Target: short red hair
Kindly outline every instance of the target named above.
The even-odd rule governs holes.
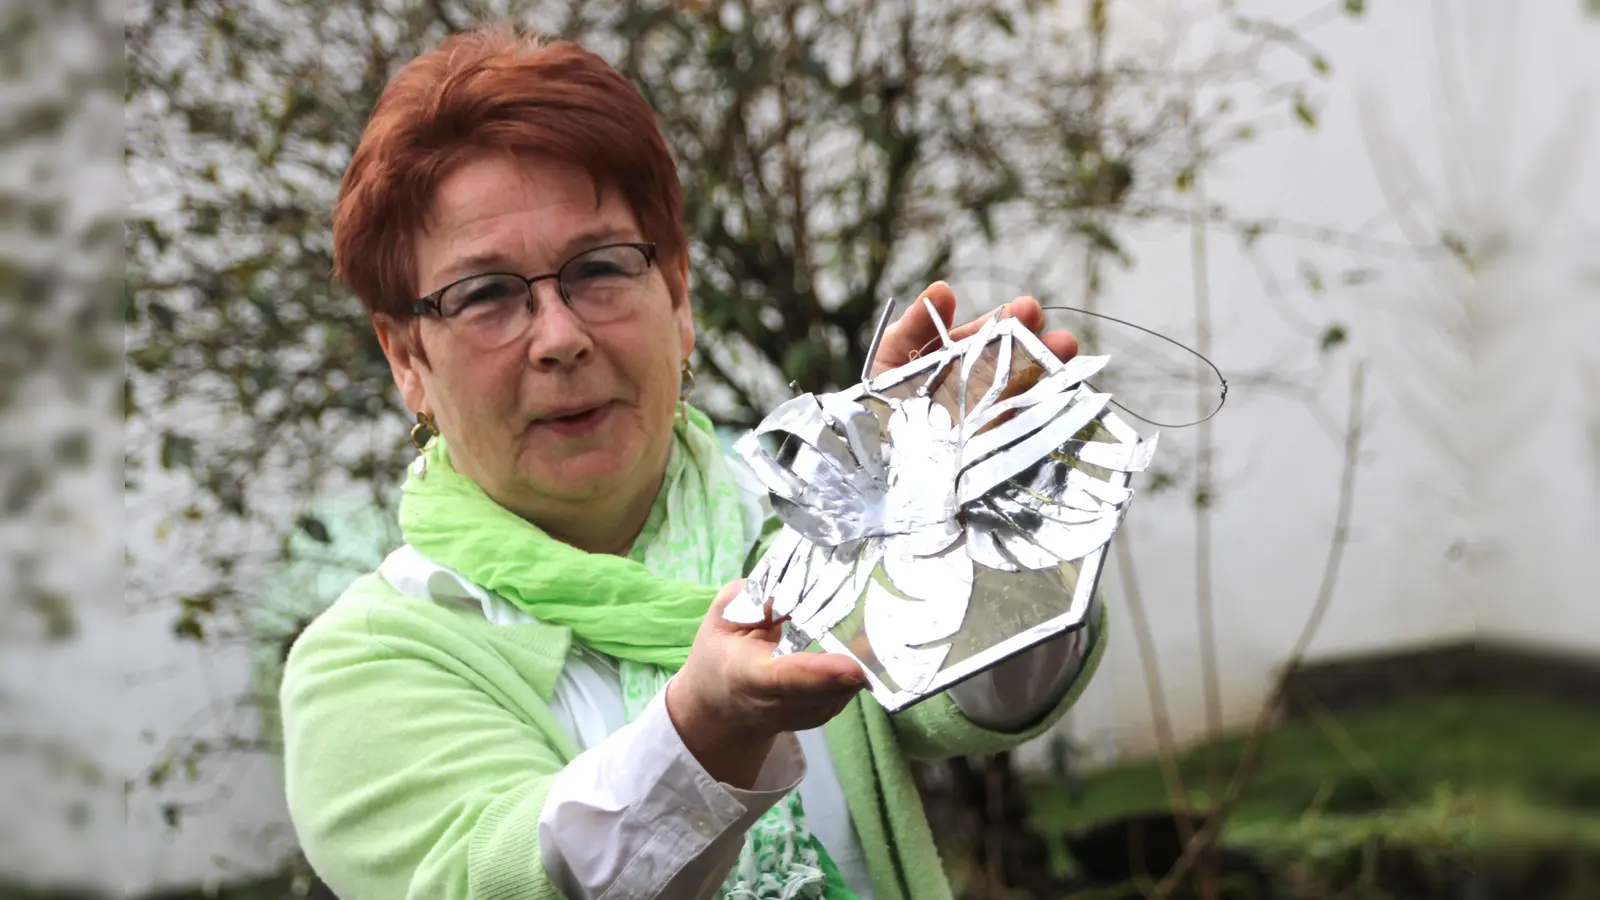
[[[548,159],[585,168],[599,189],[618,190],[631,208],[645,239],[658,244],[660,267],[675,303],[684,301],[685,289],[679,267],[686,254],[682,190],[671,153],[652,109],[635,86],[595,54],[571,42],[548,42],[506,26],[452,35],[437,48],[410,61],[386,84],[343,178],[333,224],[335,273],[372,313],[407,319],[417,295],[413,238],[424,227],[436,187],[456,167],[489,154]]]

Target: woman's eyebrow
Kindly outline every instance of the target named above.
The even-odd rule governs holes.
[[[487,250],[468,254],[453,261],[436,276],[442,286],[470,277],[491,272],[517,272],[518,268],[510,262],[508,257],[500,251]]]
[[[454,261],[440,273],[440,281],[446,284],[476,275],[492,272],[503,272],[527,275],[542,274],[531,272],[524,272],[505,254],[498,250],[485,250],[471,253]],[[574,255],[604,244],[637,239],[635,229],[617,225],[602,225],[587,229],[572,236],[564,242],[560,260],[551,263],[551,272]]]
[[[573,255],[603,244],[637,240],[635,229],[619,225],[597,225],[570,237],[564,244],[563,262]]]

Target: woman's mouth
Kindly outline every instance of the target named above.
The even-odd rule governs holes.
[[[569,413],[546,416],[539,419],[535,424],[546,428],[563,437],[581,437],[591,434],[599,428],[614,406],[609,401],[599,405],[582,409]]]

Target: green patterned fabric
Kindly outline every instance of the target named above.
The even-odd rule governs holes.
[[[702,413],[685,405],[662,488],[628,558],[587,553],[557,541],[489,498],[477,485],[453,470],[445,441],[437,439],[427,447],[424,464],[414,468],[403,489],[399,520],[406,541],[431,560],[451,568],[540,621],[569,627],[577,640],[618,660],[628,719],[641,714],[684,661],[708,606],[721,585],[743,576],[753,533],[763,524],[745,521],[751,514],[725,461],[710,422]],[[741,853],[720,894],[732,900],[854,900],[825,851],[809,830],[798,791],[792,791],[747,832]]]

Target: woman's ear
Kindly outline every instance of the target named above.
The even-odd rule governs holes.
[[[426,359],[421,350],[420,335],[415,327],[415,320],[400,320],[382,313],[373,313],[372,320],[379,343],[390,365],[392,375],[407,407],[414,411],[427,411],[426,392],[421,373],[426,367]]]

